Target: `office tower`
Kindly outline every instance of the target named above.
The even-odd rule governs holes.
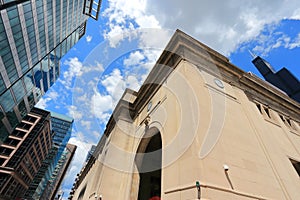
[[[85,34],[86,22],[89,16],[95,19],[97,19],[101,1],[71,0],[42,0],[20,1],[12,1],[5,0],[0,2],[1,9],[0,14],[0,106],[0,143],[11,133],[24,116],[28,113],[41,97],[53,84],[57,79],[60,73],[60,66],[59,62],[62,56]]]
[[[101,195],[103,199],[141,200],[158,199],[169,200],[180,199],[241,200],[270,199],[274,200],[291,199],[300,199],[300,104],[267,82],[250,73],[245,72],[229,62],[227,58],[191,37],[178,30],[173,36],[141,87],[137,92],[127,89],[116,106],[97,147],[93,157],[78,175],[69,199],[92,199],[99,200]]]
[[[55,191],[57,187],[51,187],[62,181],[63,175],[59,173],[63,173],[63,163],[69,161],[65,157],[69,150],[64,151],[70,138],[72,130],[73,119],[67,116],[52,112],[51,113],[51,119],[52,141],[53,145],[44,161],[43,162],[41,167],[38,171],[32,182],[29,187],[24,196],[24,198],[29,199],[40,199],[44,193],[51,195],[54,189]],[[68,162],[64,164],[69,164]]]
[[[267,61],[262,58],[258,56],[256,56],[253,60],[252,62],[259,71],[261,74],[265,79],[267,81],[278,88],[285,92],[289,97],[300,103],[300,83],[299,81],[289,70],[284,67],[277,72],[274,69]]]
[[[52,146],[52,136],[50,126],[50,113],[40,109],[34,108],[25,116],[21,122],[4,142],[0,147],[0,199],[9,200],[19,198],[21,198],[27,189],[37,173]]]
[[[13,6],[20,4],[27,1],[31,1],[29,0],[2,0],[0,3],[0,10],[6,9]]]
[[[45,199],[50,198],[48,199],[53,199],[55,198],[59,188],[66,173],[69,167],[76,150],[77,147],[76,146],[68,143],[62,154],[56,166],[55,167],[54,171],[44,190],[43,194],[41,195],[41,199]],[[58,194],[57,197],[62,196]]]
[[[91,155],[92,157],[96,149],[96,145],[92,145],[89,151],[88,152],[85,162],[87,163],[91,157]]]

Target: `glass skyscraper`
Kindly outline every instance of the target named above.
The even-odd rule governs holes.
[[[38,171],[42,166],[43,161],[49,153],[52,147],[52,132],[50,126],[50,112],[36,108],[33,108],[28,114],[10,135],[0,146],[0,199],[5,200],[18,199],[22,197],[36,176]]]
[[[54,180],[54,177],[57,177],[57,174],[60,169],[60,165],[59,161],[61,160],[64,155],[64,151],[71,136],[72,129],[73,119],[67,116],[52,112],[51,113],[51,129],[53,133],[52,138],[52,143],[53,145],[43,163],[25,194],[25,199],[40,199],[44,192],[47,187],[48,183]],[[48,193],[51,191],[47,191]],[[64,177],[59,177],[62,178]],[[55,180],[58,181],[60,180]]]
[[[13,130],[22,119],[38,101],[41,97],[53,84],[58,78],[60,71],[60,67],[59,62],[61,58],[85,33],[86,22],[89,16],[95,18],[85,11],[95,4],[94,1],[80,0],[42,0],[20,1],[2,0],[0,3],[0,66],[0,144]],[[88,11],[92,10],[96,9],[88,9]],[[98,13],[100,7],[98,6]]]

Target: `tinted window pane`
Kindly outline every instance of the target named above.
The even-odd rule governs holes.
[[[25,90],[22,83],[22,82],[21,78],[19,81],[15,83],[12,87],[15,97],[17,101],[17,102],[21,102],[20,101],[25,95]]]
[[[27,93],[31,92],[33,87],[34,87],[33,77],[32,75],[32,71],[29,71],[24,77],[24,81],[27,92]]]
[[[15,102],[14,101],[11,93],[10,90],[7,90],[5,93],[0,96],[0,103],[5,112],[7,112],[11,110],[12,110],[12,109],[15,104]]]
[[[24,100],[23,100],[19,103],[18,107],[20,114],[22,118],[26,116],[27,112]]]
[[[6,115],[9,121],[11,126],[13,129],[17,126],[19,122],[17,117],[16,116],[15,112],[13,110],[9,112],[6,112]]]

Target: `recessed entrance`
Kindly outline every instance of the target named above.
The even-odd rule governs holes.
[[[140,152],[139,153],[141,157],[140,156],[140,161],[138,167],[140,179],[139,184],[138,200],[159,200],[161,196],[161,174],[162,152],[161,150],[162,146],[162,142],[160,133],[158,132],[147,141],[148,143],[145,149],[144,153]]]

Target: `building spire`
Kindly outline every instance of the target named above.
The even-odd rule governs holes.
[[[258,56],[252,52],[252,51],[248,49],[248,51],[253,59],[254,59]]]

